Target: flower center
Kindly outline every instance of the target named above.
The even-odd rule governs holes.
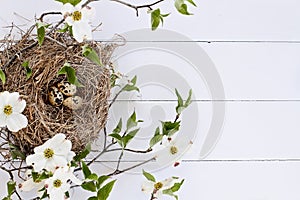
[[[170,151],[171,154],[174,155],[178,153],[178,150],[176,146],[171,146]]]
[[[54,154],[54,151],[52,149],[48,148],[44,150],[44,157],[48,159],[52,158]]]
[[[58,179],[57,179],[53,181],[53,185],[56,189],[57,188],[61,187],[62,183],[62,181]]]
[[[75,11],[72,13],[72,17],[73,21],[77,21],[81,20],[82,16],[82,13],[79,11]]]
[[[11,115],[13,111],[12,106],[11,105],[8,105],[4,106],[4,113],[7,115]]]
[[[154,184],[155,191],[156,190],[160,190],[163,186],[164,185],[160,182],[158,182]]]

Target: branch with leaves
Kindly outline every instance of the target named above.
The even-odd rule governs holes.
[[[139,126],[144,120],[138,119],[135,109],[127,120],[120,119],[113,130],[109,131],[105,125],[103,131],[104,137],[103,148],[97,149],[92,149],[92,145],[88,144],[85,148],[75,153],[72,149],[72,141],[63,133],[51,133],[52,138],[38,138],[45,143],[25,153],[21,151],[21,145],[16,145],[12,142],[13,134],[27,127],[29,123],[27,117],[31,117],[25,112],[26,102],[18,92],[11,92],[5,91],[0,94],[0,102],[6,102],[0,113],[6,116],[0,125],[5,127],[7,133],[0,132],[0,154],[6,162],[1,162],[0,169],[8,173],[11,179],[7,182],[7,195],[3,200],[22,199],[18,191],[29,191],[33,189],[38,190],[38,199],[62,200],[70,197],[69,189],[77,187],[94,193],[88,200],[107,200],[114,186],[118,175],[156,161],[158,156],[154,156],[125,168],[122,164],[125,154],[147,154],[153,152],[154,147],[163,144],[164,140],[171,141],[178,132],[181,125],[180,115],[191,103],[192,92],[190,89],[186,102],[175,88],[175,93],[177,97],[176,115],[174,120],[161,121],[161,125],[154,130],[154,135],[148,142],[148,146],[144,149],[131,148],[130,144],[142,130]],[[7,60],[0,68],[1,87],[8,83],[6,74],[11,66],[20,61],[22,73],[28,82],[34,82],[35,71],[30,60],[22,60],[22,54],[36,48],[42,48],[50,41],[64,51],[77,47],[76,56],[88,59],[92,64],[100,69],[107,68],[106,63],[101,60],[92,40],[92,30],[89,17],[93,14],[90,4],[99,0],[88,0],[84,2],[80,0],[54,0],[63,3],[63,11],[43,13],[36,21],[35,25],[30,28],[22,40],[28,40],[26,44],[9,55]],[[68,109],[74,110],[78,109],[82,98],[74,95],[77,89],[85,87],[81,80],[77,77],[77,73],[72,61],[62,56],[63,61],[59,60],[59,68],[55,70],[55,76],[62,80],[66,81],[67,90],[61,90],[59,85],[49,88],[48,101],[53,106],[64,106]],[[184,182],[175,176],[163,181],[157,181],[149,172],[143,171],[143,174],[153,187],[150,192],[151,200],[157,199],[160,194],[169,195],[178,200],[176,193]],[[137,17],[141,9],[147,9],[151,17],[151,24],[152,30],[156,30],[169,14],[163,14],[158,6],[165,0],[159,0],[145,5],[134,5],[121,0],[109,0],[113,2],[118,3],[135,10]],[[111,108],[122,92],[139,92],[136,76],[122,85],[117,82],[120,76],[111,68],[111,87],[119,86],[119,90],[112,99],[108,107]],[[90,170],[91,165],[102,161],[103,156],[113,152],[118,154],[115,168],[110,173],[99,175]],[[188,5],[197,6],[192,0],[175,0],[174,5],[178,12],[185,15],[192,15],[188,10]],[[55,23],[46,23],[44,18],[50,15],[62,15],[61,19]],[[14,177],[16,172],[24,181],[17,184]],[[179,151],[175,144],[169,153],[175,154]],[[66,105],[62,98],[73,100],[70,104]],[[19,167],[13,164],[19,162]],[[45,127],[45,131],[52,132]],[[57,36],[63,36],[59,40]],[[79,178],[81,173],[83,178]],[[11,123],[16,121],[20,123]]]

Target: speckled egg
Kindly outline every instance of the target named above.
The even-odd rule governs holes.
[[[75,95],[75,94],[77,90],[75,85],[71,84],[68,82],[62,82],[58,84],[58,88],[62,94],[63,93],[66,96],[70,96],[68,97]]]
[[[55,106],[59,106],[63,103],[64,99],[63,95],[57,88],[53,86],[53,87],[50,88],[48,94],[48,98],[51,105]]]
[[[66,98],[63,102],[63,105],[73,110],[75,110],[79,109],[82,105],[82,101],[83,101],[81,97],[77,96],[72,96],[74,97],[70,97]]]

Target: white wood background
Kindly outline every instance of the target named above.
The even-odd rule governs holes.
[[[226,117],[221,137],[214,149],[205,159],[200,159],[199,155],[204,136],[200,131],[195,133],[197,136],[193,146],[184,158],[180,166],[175,168],[169,167],[155,173],[157,177],[162,179],[174,174],[187,179],[179,193],[180,199],[187,200],[197,199],[212,200],[222,199],[227,200],[300,200],[300,135],[299,117],[300,109],[300,38],[299,10],[300,1],[296,0],[203,0],[196,2],[199,7],[190,9],[195,14],[191,17],[180,16],[175,10],[166,3],[161,5],[166,12],[172,12],[171,16],[166,19],[163,29],[175,31],[192,39],[206,52],[213,62],[220,75],[224,86],[226,98],[218,100],[226,103]],[[116,33],[121,33],[137,29],[149,27],[149,17],[145,12],[141,11],[139,19],[135,17],[135,12],[118,4],[107,1],[101,1],[93,4],[97,10],[97,17],[95,23],[103,21],[102,31],[95,33],[96,39],[109,39]],[[1,25],[0,36],[3,37],[7,30],[1,27],[9,25],[13,21],[20,25],[29,23],[19,16],[31,19],[34,13],[38,15],[45,10],[55,10],[59,9],[59,4],[49,0],[38,1],[30,0],[1,0],[0,25]],[[140,190],[140,186],[144,179],[140,175],[132,174],[127,174],[120,177],[110,199],[149,199]],[[162,91],[158,94],[153,89],[142,91],[142,100],[135,101],[133,106],[137,108],[137,114],[141,110],[140,116],[147,116],[142,109],[162,105],[171,109],[175,105],[174,101],[175,97]],[[209,95],[195,95],[193,103],[203,110],[199,111],[199,118],[203,119],[203,127],[207,126],[211,112],[211,103]],[[187,81],[196,91],[199,84],[192,79]],[[194,119],[192,115],[182,119],[186,126]],[[85,199],[88,194],[77,193],[75,199]],[[5,183],[4,179],[0,183],[0,195],[4,192]],[[105,173],[104,167],[97,166],[95,170]],[[148,41],[159,43],[156,39],[149,37]],[[128,102],[122,100],[125,110]],[[143,62],[143,57],[137,57],[138,61]],[[173,41],[169,41],[170,44],[183,42]],[[113,116],[109,120],[112,124]],[[1,176],[6,177],[1,171]]]

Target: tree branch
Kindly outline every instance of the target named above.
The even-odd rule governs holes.
[[[136,15],[139,16],[139,9],[146,8],[150,8],[148,9],[152,10],[152,6],[153,6],[160,3],[164,1],[165,0],[159,0],[153,3],[149,4],[141,5],[137,6],[120,0],[109,0],[111,1],[119,3],[128,7],[132,8],[136,11]]]
[[[124,169],[122,170],[118,170],[112,173],[107,175],[107,176],[111,176],[120,174],[131,170],[138,167],[143,165],[149,162],[157,160],[156,159],[156,157],[153,157],[140,163]]]

